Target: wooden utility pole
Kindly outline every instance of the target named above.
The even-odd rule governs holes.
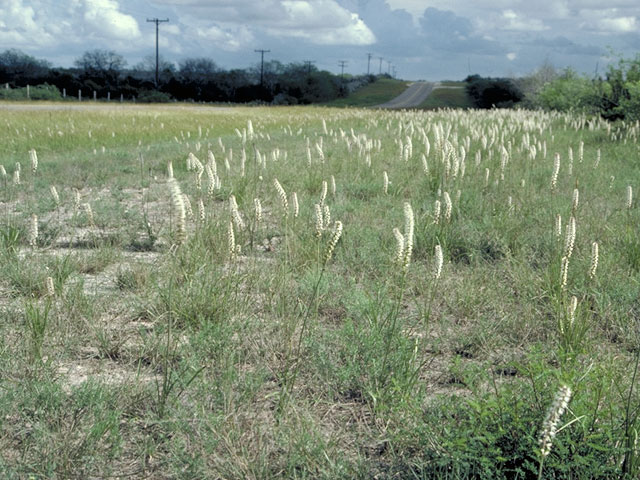
[[[156,23],[156,57],[155,80],[155,85],[158,89],[159,81],[159,23],[169,22],[169,19],[162,19],[155,18],[151,19],[147,19],[147,22]]]
[[[347,61],[342,60],[338,62],[338,63],[341,68],[341,79],[344,80],[344,67],[346,66],[347,62]]]
[[[264,54],[270,52],[270,50],[256,49],[257,50],[253,50],[257,53],[261,53],[261,70],[260,85],[263,86],[264,70]]]

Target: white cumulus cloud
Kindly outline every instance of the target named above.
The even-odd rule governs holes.
[[[114,0],[71,0],[67,2],[54,3],[40,0],[1,0],[0,15],[0,42],[13,48],[35,49],[39,47],[44,48],[53,48],[57,46],[86,44],[87,48],[91,48],[97,39],[116,42],[115,46],[119,47],[141,37],[137,21],[130,15],[123,13],[118,2]],[[114,45],[95,44],[95,48],[113,47]]]
[[[548,29],[540,19],[526,17],[515,12],[514,10],[509,9],[502,12],[502,17],[503,21],[499,26],[506,30],[523,31],[540,31]]]
[[[120,40],[129,40],[139,38],[141,35],[137,21],[131,16],[120,12],[118,3],[113,0],[85,0],[84,11],[84,19],[89,27],[102,36]]]
[[[219,26],[213,25],[206,28],[197,28],[196,31],[197,35],[203,39],[214,43],[218,49],[219,48],[229,51],[237,51],[249,44],[253,41],[253,36],[247,27],[223,28]]]
[[[615,18],[609,18],[600,20],[597,24],[598,29],[605,31],[622,33],[631,32],[636,32],[638,29],[638,23],[636,17],[619,17]]]
[[[315,44],[326,45],[367,45],[375,42],[375,36],[363,20],[350,10],[342,6],[335,0],[265,0],[258,2],[254,0],[241,0],[212,2],[208,0],[155,0],[155,3],[175,6],[180,5],[179,14],[183,23],[196,22],[203,33],[210,30],[211,36],[225,40],[225,33],[240,26],[244,28],[244,36],[237,41],[252,40],[246,32],[253,34],[261,30],[273,36],[301,38]]]

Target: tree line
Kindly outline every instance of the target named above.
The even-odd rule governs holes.
[[[507,108],[516,106],[535,109],[562,111],[570,111],[595,115],[611,121],[620,120],[635,121],[640,120],[640,54],[634,58],[626,59],[621,57],[615,62],[610,63],[604,73],[592,77],[580,74],[570,68],[559,71],[547,62],[530,74],[519,78],[491,78],[472,75],[466,78],[466,92],[477,108]]]
[[[59,99],[65,92],[69,96],[77,96],[79,90],[84,97],[105,98],[160,102],[173,100],[203,102],[233,102],[237,103],[264,102],[279,104],[306,104],[329,101],[347,95],[349,91],[375,80],[374,76],[349,76],[344,79],[327,71],[322,71],[313,66],[296,63],[284,64],[275,60],[264,63],[264,77],[260,83],[260,68],[236,69],[227,70],[219,67],[211,58],[197,57],[184,59],[177,65],[160,57],[158,73],[158,85],[155,84],[156,65],[154,56],[147,57],[141,62],[128,69],[125,58],[114,51],[104,50],[87,51],[76,59],[72,68],[53,67],[50,62],[36,58],[15,49],[10,49],[0,53],[0,85],[10,88],[0,88],[0,98],[19,98],[30,85],[29,98]]]

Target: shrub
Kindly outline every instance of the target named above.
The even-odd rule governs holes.
[[[520,89],[510,79],[502,78],[485,78],[477,75],[473,75],[466,78],[466,90],[468,94],[472,99],[476,107],[488,109],[493,107],[502,108],[510,108],[522,100],[524,96]]]
[[[138,95],[136,100],[141,103],[166,103],[171,101],[172,97],[168,94],[164,92],[153,90],[142,90]]]
[[[538,97],[538,105],[547,110],[570,111],[589,113],[599,113],[601,110],[601,94],[608,89],[606,85],[599,85],[595,82],[577,74],[574,70],[568,69],[556,79],[543,87]]]
[[[27,87],[10,89],[4,88],[0,89],[0,99],[11,100],[61,100],[62,98],[61,94],[57,87],[49,84],[45,84],[29,87],[29,95],[27,95]]]

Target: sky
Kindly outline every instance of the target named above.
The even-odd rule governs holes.
[[[261,58],[255,49],[266,49],[265,60],[277,60],[284,63],[314,61],[317,68],[340,73],[339,60],[347,61],[345,72],[354,74],[396,71],[399,78],[414,80],[462,79],[471,73],[486,76],[517,76],[529,74],[547,62],[559,69],[569,67],[586,74],[603,73],[610,62],[617,62],[618,57],[632,58],[640,51],[640,0],[227,0],[0,0],[0,50],[14,48],[67,68],[86,50],[97,49],[113,50],[121,54],[132,67],[146,56],[155,54],[155,24],[146,21],[151,18],[170,19],[160,25],[160,54],[177,65],[187,57],[209,57],[223,69],[255,67]]]

